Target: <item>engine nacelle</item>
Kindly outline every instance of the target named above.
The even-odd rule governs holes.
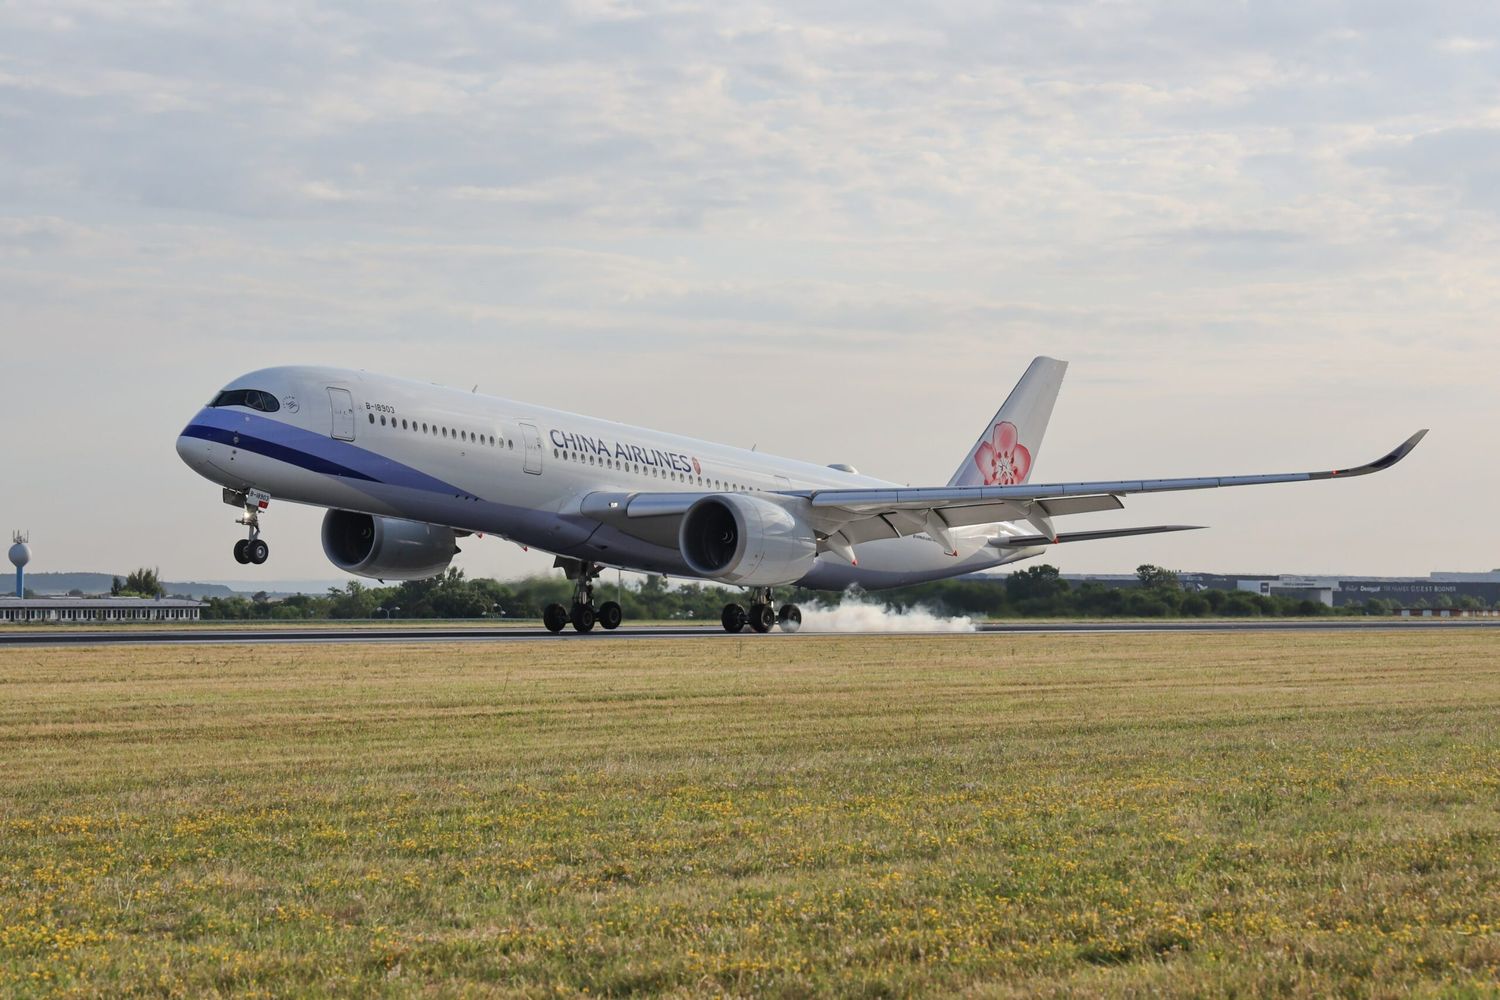
[[[684,560],[696,574],[729,584],[751,586],[773,586],[791,583],[810,573],[817,555],[817,539],[811,526],[786,507],[768,500],[736,494],[722,494],[701,498],[685,513],[679,531],[679,549]]]
[[[454,532],[450,528],[414,521],[332,509],[326,513],[321,530],[322,542],[326,556],[337,567],[352,574],[385,580],[412,580],[432,578],[445,572],[457,550]]]

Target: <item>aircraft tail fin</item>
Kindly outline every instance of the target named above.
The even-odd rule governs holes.
[[[949,482],[948,486],[1019,485],[1028,481],[1042,442],[1066,368],[1067,362],[1037,356],[983,432]]]

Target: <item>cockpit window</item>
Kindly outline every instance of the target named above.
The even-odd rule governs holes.
[[[278,401],[271,393],[256,389],[229,389],[223,391],[210,403],[210,407],[242,406],[259,411],[269,413],[278,411],[281,407]]]

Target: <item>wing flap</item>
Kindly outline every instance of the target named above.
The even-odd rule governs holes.
[[[1122,509],[1124,505],[1118,496],[1109,494],[1061,497],[1038,501],[1048,515],[1054,517]]]

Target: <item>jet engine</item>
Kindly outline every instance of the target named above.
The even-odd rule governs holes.
[[[817,539],[811,526],[785,506],[765,499],[735,494],[722,494],[702,498],[693,505],[682,519],[679,531],[679,546],[683,559],[695,573],[727,584],[750,586],[772,586],[790,583],[802,578],[812,569],[817,553]]]
[[[326,555],[335,566],[349,573],[384,580],[413,580],[430,578],[444,573],[457,551],[454,531],[449,528],[416,521],[331,509],[326,513],[321,530],[322,543]]]

